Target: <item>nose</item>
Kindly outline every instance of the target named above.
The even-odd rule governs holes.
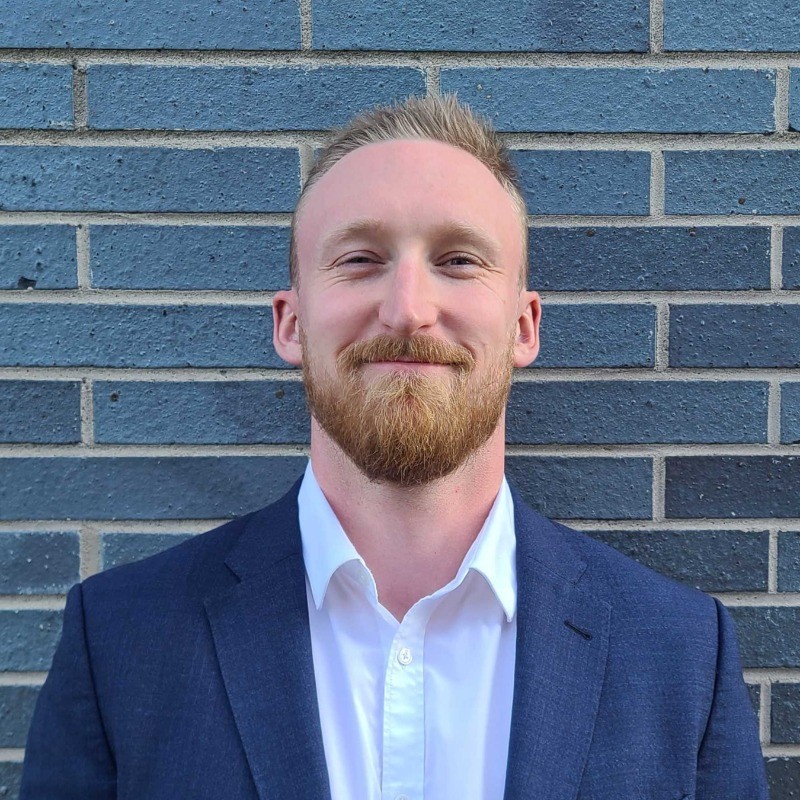
[[[400,259],[390,273],[380,306],[379,319],[384,326],[399,335],[412,336],[416,331],[433,326],[438,318],[435,288],[426,260],[420,256],[408,255]]]

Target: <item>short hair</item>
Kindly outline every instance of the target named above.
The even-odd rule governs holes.
[[[311,187],[340,160],[358,148],[373,143],[412,139],[432,140],[458,147],[475,157],[487,167],[511,197],[521,219],[523,248],[520,282],[522,289],[527,285],[528,267],[528,237],[526,204],[518,182],[517,172],[501,139],[488,120],[477,114],[466,104],[459,101],[454,93],[421,97],[412,96],[401,102],[385,106],[376,106],[357,115],[343,127],[333,130],[326,146],[318,153],[300,194],[292,219],[289,256],[291,286],[299,286],[296,235],[296,221],[304,199]]]

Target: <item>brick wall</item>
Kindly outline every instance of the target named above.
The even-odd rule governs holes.
[[[272,500],[289,486],[304,464],[309,430],[298,373],[282,365],[271,347],[270,293],[286,283],[287,227],[301,180],[326,129],[365,106],[414,93],[454,91],[493,120],[515,152],[531,214],[531,286],[544,292],[543,347],[536,366],[517,375],[510,404],[508,472],[535,507],[616,546],[661,571],[719,596],[733,610],[776,800],[796,796],[800,788],[800,226],[800,19],[796,0],[490,0],[479,3],[316,0],[102,2],[95,0],[0,1],[0,522],[0,797],[15,798],[28,720],[59,635],[65,593],[73,583],[105,567],[144,556]]]

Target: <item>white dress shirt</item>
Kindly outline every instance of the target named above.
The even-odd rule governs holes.
[[[318,484],[309,461],[299,493],[299,517],[305,565],[312,650],[324,748],[333,800],[502,800],[507,762],[516,644],[516,578],[513,503],[505,477],[488,517],[452,581],[416,603],[399,623],[378,601],[375,579],[345,533]]]

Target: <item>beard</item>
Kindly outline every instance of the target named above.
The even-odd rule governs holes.
[[[300,337],[303,353],[302,371],[309,409],[319,425],[369,480],[409,487],[423,485],[452,473],[486,442],[496,429],[508,398],[513,370],[513,337],[501,357],[477,374],[474,356],[466,349],[430,336],[400,338],[383,335],[349,345],[337,358],[335,374],[331,375],[316,366],[301,328]],[[422,370],[390,371],[365,380],[363,364],[396,360],[400,358],[446,365],[447,375],[431,375]]]

